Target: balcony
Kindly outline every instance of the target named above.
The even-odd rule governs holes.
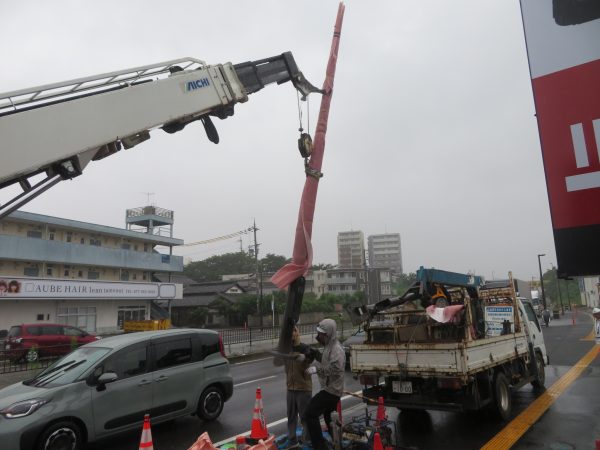
[[[0,259],[16,261],[42,262],[75,265],[87,265],[91,266],[166,272],[183,272],[183,257],[179,256],[156,253],[107,248],[95,246],[39,239],[0,235]]]

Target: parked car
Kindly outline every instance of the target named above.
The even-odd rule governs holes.
[[[75,327],[66,325],[44,323],[38,323],[34,324],[22,324],[11,327],[4,342],[4,348],[6,352],[6,356],[13,361],[25,360],[29,362],[32,362],[43,356],[61,356],[71,352],[74,348],[94,341],[101,338]]]
[[[218,419],[225,403],[233,394],[233,384],[228,361],[224,355],[222,340],[217,332],[211,330],[172,329],[126,334],[107,338],[84,345],[62,358],[33,378],[0,390],[0,441],[4,449],[82,450],[87,443],[125,431],[141,428],[145,413],[151,414],[153,424],[193,414],[207,421]]]

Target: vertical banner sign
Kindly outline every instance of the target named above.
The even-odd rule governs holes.
[[[521,7],[547,185],[559,272],[560,276],[600,275],[600,0],[521,0]]]

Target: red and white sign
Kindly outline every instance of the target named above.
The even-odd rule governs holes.
[[[564,274],[575,275],[600,273],[600,257],[582,254],[587,249],[596,251],[600,246],[600,233],[590,233],[590,228],[579,234],[579,228],[600,225],[600,5],[597,0],[521,0],[521,5],[540,136],[559,267]],[[598,235],[597,242],[588,242],[594,234]]]

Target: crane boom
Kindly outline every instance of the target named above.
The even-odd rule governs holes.
[[[304,97],[312,92],[322,92],[307,82],[298,69],[291,53],[287,52],[280,55],[262,60],[234,65],[230,63],[209,65],[197,59],[187,58],[176,60],[0,94],[0,141],[3,151],[10,154],[0,166],[0,189],[19,182],[23,192],[0,207],[0,219],[62,180],[79,176],[90,161],[98,160],[115,153],[123,148],[128,149],[150,138],[150,131],[159,127],[169,133],[177,132],[193,121],[202,121],[210,141],[218,144],[219,138],[210,116],[224,119],[234,114],[234,104],[248,101],[248,96],[269,84],[291,81]],[[32,185],[32,177],[43,173],[46,177]]]

